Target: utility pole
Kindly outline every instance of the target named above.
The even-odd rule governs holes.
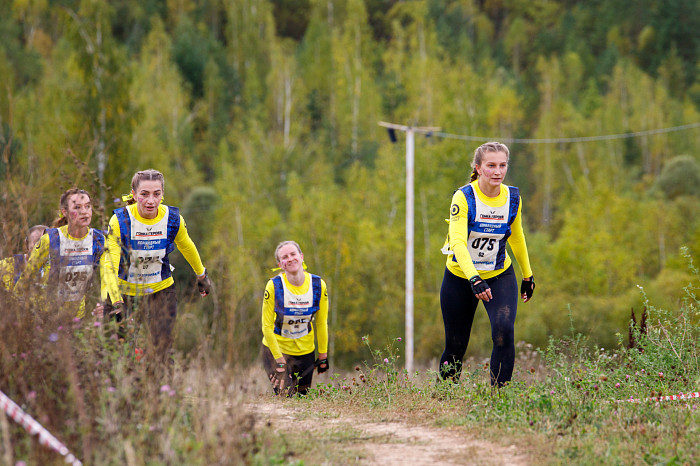
[[[379,125],[387,128],[392,142],[396,142],[396,131],[402,131],[406,133],[406,221],[405,274],[405,368],[410,374],[414,367],[414,237],[414,133],[429,135],[434,132],[439,131],[440,127],[415,127],[384,122],[379,121]]]

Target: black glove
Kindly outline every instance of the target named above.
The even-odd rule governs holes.
[[[276,393],[277,394],[287,386],[286,382],[287,378],[286,363],[275,363],[275,372],[269,375],[271,382]]]
[[[316,360],[315,365],[317,366],[317,370],[318,374],[324,373],[324,372],[328,371],[329,367],[328,359],[326,358],[327,359]],[[321,367],[324,366],[325,364],[325,367]]]
[[[119,302],[114,304],[110,304],[111,309],[108,314],[109,317],[118,316],[117,321],[122,320],[122,312],[125,307],[123,303]]]
[[[208,276],[208,271],[205,269],[204,277],[198,279],[197,285],[199,293],[203,297],[207,295],[211,292],[211,285],[212,287],[211,281]]]
[[[475,296],[480,294],[484,292],[490,288],[486,282],[480,278],[481,277],[477,275],[469,279],[471,286],[473,292]]]
[[[528,300],[532,297],[535,287],[534,276],[530,277],[530,281],[522,280],[521,285],[520,294],[525,294]]]

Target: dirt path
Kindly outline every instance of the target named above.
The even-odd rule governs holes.
[[[342,457],[346,459],[343,463],[350,463],[372,465],[472,465],[529,465],[526,455],[518,454],[515,445],[504,447],[471,437],[463,428],[438,428],[433,426],[408,424],[400,421],[369,422],[356,416],[349,417],[339,413],[328,417],[309,416],[302,408],[286,406],[279,400],[262,399],[245,405],[260,419],[277,432],[281,429],[291,432],[308,432],[320,439],[327,438],[327,432],[345,432],[341,441],[329,442],[330,448],[338,448]],[[331,464],[339,464],[336,460]]]

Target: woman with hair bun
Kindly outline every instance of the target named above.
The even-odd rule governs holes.
[[[122,322],[133,313],[141,313],[139,319],[144,318],[150,331],[152,348],[158,360],[165,361],[172,348],[173,340],[172,335],[177,313],[177,296],[168,255],[177,247],[197,275],[197,282],[201,296],[205,296],[211,292],[211,283],[196,246],[188,234],[185,222],[177,208],[162,204],[164,192],[164,177],[158,170],[148,169],[133,174],[131,185],[130,204],[115,210],[109,224],[107,243],[112,264],[117,271],[120,290],[125,299],[125,312],[110,310],[108,302],[106,312],[114,317],[118,322]]]
[[[102,297],[110,296],[111,300],[116,303],[122,302],[112,265],[104,254],[105,237],[101,231],[90,227],[92,219],[92,202],[88,192],[78,188],[71,188],[60,195],[60,216],[34,246],[23,272],[15,287],[16,294],[24,295],[30,292],[31,285],[36,284],[42,268],[45,272],[41,283],[46,285],[48,304],[53,304],[52,300],[62,308],[68,307],[76,310],[78,317],[85,316],[85,297],[94,277],[94,271],[99,269],[102,288]]]

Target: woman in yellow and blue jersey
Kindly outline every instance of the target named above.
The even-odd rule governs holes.
[[[316,366],[319,374],[328,371],[328,295],[325,281],[318,276],[305,272],[303,264],[304,256],[299,245],[293,241],[284,241],[276,247],[275,258],[282,273],[268,281],[265,290],[262,308],[262,326],[263,340],[262,357],[264,366],[276,394],[282,393],[286,390],[288,397],[297,393],[306,394],[312,383],[313,370]],[[318,359],[315,358],[314,336],[318,341]]]
[[[439,372],[441,377],[457,380],[461,372],[463,358],[466,352],[476,308],[481,299],[490,319],[493,348],[490,362],[491,384],[501,386],[511,380],[515,356],[514,329],[518,300],[518,289],[511,259],[506,250],[506,242],[510,245],[524,278],[521,284],[520,295],[524,303],[530,300],[535,286],[522,225],[522,204],[518,188],[504,185],[503,181],[508,169],[509,151],[505,144],[490,142],[477,147],[471,166],[473,170],[470,183],[456,190],[452,198],[447,243],[443,251],[447,256],[446,267],[440,293],[440,300],[446,337],[445,349],[441,357]]]
[[[89,226],[92,220],[92,204],[90,196],[85,190],[73,188],[64,192],[60,199],[60,218],[54,223],[53,228],[48,228],[34,247],[25,268],[15,286],[15,294],[25,296],[32,291],[46,288],[47,293],[45,297],[48,305],[58,305],[60,309],[68,309],[82,318],[85,314],[85,297],[94,277],[94,271],[99,270],[101,285],[101,298],[105,299],[108,295],[115,302],[120,303],[122,299],[117,286],[115,273],[104,252],[105,239],[102,232]]]
[[[134,312],[140,312],[148,325],[152,341],[152,350],[160,361],[165,361],[172,347],[172,333],[177,313],[177,297],[168,256],[177,247],[197,275],[200,294],[205,297],[210,291],[211,283],[196,246],[188,234],[185,222],[177,208],[162,204],[164,192],[164,176],[156,170],[150,169],[135,173],[131,183],[131,197],[134,203],[115,210],[109,224],[109,233],[107,237],[107,245],[111,262],[118,273],[119,288],[124,297],[125,309],[111,310],[108,302],[105,313],[121,323]]]
[[[0,279],[5,289],[10,292],[19,279],[25,267],[30,254],[37,243],[48,227],[44,225],[33,225],[27,232],[24,243],[26,252],[8,257],[0,261]]]

